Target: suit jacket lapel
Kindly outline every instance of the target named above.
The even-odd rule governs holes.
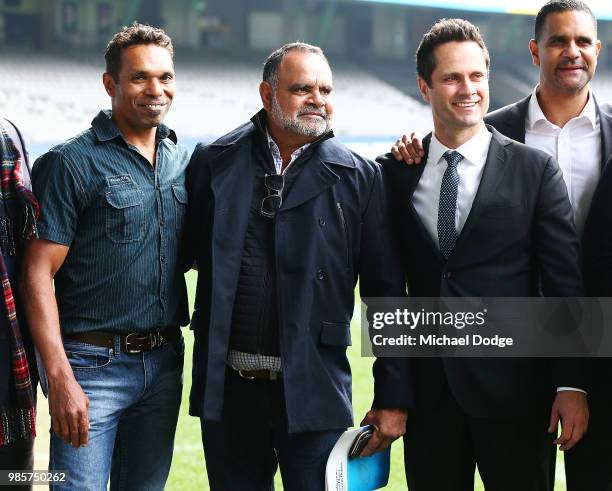
[[[612,159],[612,114],[609,106],[601,106],[597,103],[597,99],[593,96],[599,118],[600,126],[601,150],[601,169],[603,170],[606,166],[607,162]]]
[[[421,160],[422,164],[418,165],[413,164],[410,169],[413,170],[414,174],[408,187],[407,199],[409,208],[419,226],[421,232],[427,236],[431,240],[434,247],[439,253],[439,248],[437,242],[432,238],[430,233],[426,229],[415,208],[414,207],[412,199],[415,191],[421,178],[427,163],[429,147],[431,140],[431,133],[423,140],[423,145],[424,155]]]
[[[407,181],[403,187],[400,182],[400,189],[405,187],[406,193],[403,199],[407,200],[407,206],[408,212],[412,215],[414,220],[418,227],[418,231],[430,245],[430,249],[436,252],[441,261],[443,257],[439,249],[439,245],[436,237],[432,237],[430,233],[426,228],[413,205],[412,198],[415,191],[421,178],[427,163],[429,147],[432,135],[430,132],[423,140],[423,144],[424,156],[422,157],[421,164],[414,164],[409,166],[403,162],[399,163],[405,167],[407,172],[401,174],[405,176]],[[439,196],[434,198],[439,200]]]
[[[508,112],[502,123],[505,126],[502,132],[500,128],[501,133],[512,139],[521,143],[525,143],[526,119],[531,95],[529,95],[512,106]]]
[[[477,191],[469,214],[462,230],[458,238],[454,249],[449,258],[449,263],[461,252],[461,247],[468,242],[470,233],[478,222],[480,216],[483,211],[495,196],[496,191],[508,167],[506,160],[507,149],[504,147],[511,142],[506,139],[498,132],[490,126],[486,125],[492,133],[492,137],[480,184]]]
[[[428,157],[428,152],[432,134],[431,133],[424,137],[422,144],[423,144],[424,156],[422,157],[421,164],[415,164],[409,165],[402,161],[398,161],[396,165],[398,166],[401,171],[393,175],[392,179],[401,179],[397,187],[403,190],[404,193],[410,208],[415,211],[412,205],[412,197],[414,193],[426,166]]]

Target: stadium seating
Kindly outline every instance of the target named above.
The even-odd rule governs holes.
[[[612,103],[612,75],[598,71],[596,77],[594,77],[592,84],[592,88],[599,102],[605,102]]]
[[[26,135],[30,144],[60,142],[86,128],[99,109],[109,107],[109,101],[101,82],[103,64],[100,55],[85,54],[78,57],[20,52],[0,56],[0,72],[3,76],[0,86],[0,114],[15,120]],[[203,58],[192,54],[176,60],[177,94],[167,120],[181,138],[209,140],[230,130],[245,121],[261,107],[257,86],[261,79],[261,66],[254,63],[210,57]],[[360,140],[368,140],[394,137],[406,127],[425,131],[432,127],[430,113],[427,107],[362,69],[348,64],[334,65],[335,132],[342,137]]]

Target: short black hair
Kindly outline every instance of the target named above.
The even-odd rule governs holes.
[[[552,13],[556,13],[570,11],[579,11],[587,13],[592,19],[596,27],[597,25],[596,18],[592,11],[587,4],[579,0],[551,0],[544,4],[537,14],[535,21],[534,37],[535,41],[539,41],[548,15]]]
[[[117,82],[119,73],[121,66],[121,54],[123,50],[131,46],[140,45],[155,45],[167,49],[172,58],[174,54],[171,38],[167,35],[163,29],[135,22],[130,26],[125,26],[117,33],[113,37],[108,44],[105,51],[106,70]]]
[[[482,50],[484,55],[487,68],[488,70],[490,63],[490,59],[488,51],[478,28],[467,20],[454,18],[456,19],[441,19],[437,21],[423,37],[416,52],[416,58],[417,72],[418,76],[426,82],[428,86],[431,86],[431,76],[436,67],[436,60],[434,51],[437,46],[450,42],[475,42]]]
[[[290,43],[288,43],[282,46],[270,54],[265,61],[263,69],[263,81],[267,82],[274,88],[276,88],[278,83],[278,69],[285,55],[291,51],[301,51],[316,54],[322,57],[327,63],[329,66],[329,63],[323,51],[320,47],[298,41]]]

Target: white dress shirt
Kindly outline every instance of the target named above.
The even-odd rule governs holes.
[[[594,193],[601,174],[601,152],[600,123],[593,98],[590,92],[588,101],[580,114],[570,120],[561,128],[547,120],[540,107],[536,94],[537,86],[533,92],[529,102],[527,117],[525,123],[525,143],[532,147],[545,151],[556,159],[561,169],[573,210],[574,220],[579,237],[581,237]]]
[[[420,179],[412,198],[412,202],[418,215],[435,243],[439,245],[437,227],[440,192],[443,174],[449,166],[443,156],[446,151],[454,150],[460,153],[463,157],[457,166],[459,178],[455,219],[457,234],[459,235],[471,210],[474,199],[480,183],[488,152],[492,135],[483,124],[480,131],[469,140],[456,149],[449,149],[440,142],[434,134],[429,145],[427,161]]]
[[[579,115],[571,119],[561,128],[547,120],[539,104],[537,97],[538,86],[536,86],[530,98],[525,125],[525,143],[530,146],[544,151],[556,159],[561,169],[573,212],[574,221],[578,235],[582,237],[585,221],[590,209],[591,201],[601,174],[601,144],[600,123],[593,97],[590,91],[587,103]],[[572,390],[584,391],[580,389],[566,387],[559,387],[557,391]]]

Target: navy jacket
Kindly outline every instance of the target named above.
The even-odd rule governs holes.
[[[351,395],[351,372],[345,349],[351,344],[350,323],[354,307],[354,288],[359,277],[361,296],[401,296],[405,294],[404,275],[390,237],[387,208],[381,170],[378,165],[353,153],[333,137],[317,143],[275,218],[275,245],[280,341],[288,428],[290,432],[312,431],[346,427],[352,424]],[[187,180],[189,200],[186,221],[185,244],[188,263],[195,259],[199,271],[194,315],[191,324],[195,337],[190,413],[208,420],[221,420],[225,375],[232,313],[253,187],[252,145],[263,135],[250,121],[209,145],[198,144],[190,162]],[[397,390],[402,384],[401,363],[382,360],[376,365],[377,381],[375,405],[390,407],[405,406],[409,404]]]

